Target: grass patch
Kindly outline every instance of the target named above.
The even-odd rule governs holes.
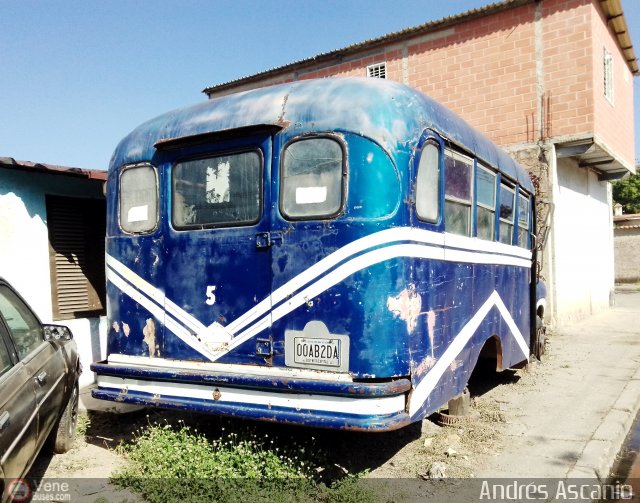
[[[119,451],[127,457],[127,465],[111,479],[116,484],[139,493],[152,503],[216,501],[225,502],[291,502],[308,501],[332,503],[369,503],[375,501],[374,493],[362,484],[359,476],[347,476],[327,487],[319,478],[322,468],[317,448],[295,444],[283,446],[276,438],[258,437],[255,433],[247,432],[240,434],[234,432],[212,439],[183,423],[176,425],[152,425],[138,432],[133,442],[119,447]]]

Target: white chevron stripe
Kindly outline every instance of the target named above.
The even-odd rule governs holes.
[[[461,330],[443,354],[415,388],[410,396],[409,413],[413,417],[418,411],[440,380],[443,374],[467,344],[489,312],[496,305],[523,353],[526,359],[529,354],[529,349],[522,334],[518,328],[503,302],[498,293],[494,291],[476,313]]]
[[[156,304],[138,290],[129,284],[114,271],[110,267],[106,267],[107,279],[115,286],[128,296],[146,309],[160,322],[168,329],[187,344],[207,358],[211,359],[216,356],[199,343],[192,333],[164,312],[161,307]]]
[[[107,265],[116,271],[137,289],[136,301],[141,291],[155,302],[166,309],[166,313],[175,317],[165,326],[184,325],[191,338],[193,333],[213,343],[228,343],[224,350],[210,353],[215,360],[269,327],[273,322],[291,312],[309,299],[317,296],[355,272],[389,259],[403,257],[423,258],[470,263],[493,264],[530,267],[531,251],[503,244],[409,227],[399,227],[381,231],[361,238],[348,244],[329,255],[277,289],[269,296],[225,327],[215,322],[208,327],[167,298],[163,293],[111,256],[107,255]],[[341,262],[372,247],[389,244],[398,241],[414,241],[422,244],[393,245],[377,249],[352,258],[296,295],[290,297],[298,290]],[[257,320],[264,317],[233,338],[234,334]],[[177,331],[171,330],[179,336],[186,332],[181,326]],[[444,243],[466,249],[443,248]],[[281,302],[289,297],[288,301],[276,307]],[[155,315],[160,321],[164,318]]]
[[[234,334],[267,312],[302,287],[342,261],[354,255],[370,248],[400,241],[413,241],[426,244],[440,246],[452,246],[465,249],[473,255],[468,255],[464,262],[492,263],[508,265],[519,265],[530,268],[531,252],[523,248],[519,248],[499,243],[445,233],[439,233],[413,227],[397,227],[374,233],[354,241],[335,251],[277,289],[268,297],[228,325],[227,330]],[[488,256],[478,252],[492,253]],[[518,261],[515,257],[525,260]]]

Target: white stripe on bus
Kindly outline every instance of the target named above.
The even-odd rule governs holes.
[[[400,412],[405,409],[405,395],[369,398],[357,398],[320,395],[315,395],[307,393],[283,393],[200,385],[187,383],[161,382],[131,379],[109,376],[99,375],[97,382],[99,388],[121,391],[137,391],[160,396],[172,396],[179,399],[190,398],[204,400],[218,404],[261,405],[271,407],[282,407],[298,411],[303,410],[321,411],[359,415],[386,415]],[[213,393],[214,388],[220,392],[219,398],[213,399]]]
[[[494,291],[476,313],[465,325],[442,355],[415,388],[410,396],[409,413],[412,417],[418,412],[445,372],[465,347],[491,309],[496,306],[505,321],[523,354],[524,358],[529,358],[529,349],[523,336],[498,293]]]

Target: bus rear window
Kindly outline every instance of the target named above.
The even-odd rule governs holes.
[[[329,218],[339,213],[343,202],[344,180],[345,174],[343,149],[337,141],[327,138],[310,138],[293,142],[286,147],[283,154],[281,177],[281,197],[280,202],[282,214],[291,219],[302,219]]]
[[[258,151],[249,151],[181,162],[174,165],[172,181],[173,192],[172,205],[172,221],[175,228],[193,228],[242,225],[249,225],[258,221],[261,214],[262,186],[262,158]]]
[[[119,220],[122,230],[129,233],[147,233],[156,229],[158,218],[158,190],[157,175],[154,167],[150,165],[140,165],[126,168],[121,172],[119,192]]]

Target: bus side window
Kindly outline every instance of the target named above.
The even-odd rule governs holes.
[[[495,232],[495,218],[496,196],[496,174],[478,164],[476,174],[476,181],[477,197],[476,201],[477,219],[477,237],[482,239],[494,241]]]
[[[514,189],[509,187],[505,184],[501,184],[500,189],[500,229],[499,227],[500,235],[500,242],[507,244],[513,244],[514,213],[514,200],[515,194]]]
[[[440,155],[440,151],[438,145],[429,141],[424,146],[421,152],[417,176],[416,187],[416,211],[419,219],[434,222],[438,220],[440,212],[440,167],[439,163]]]
[[[158,180],[155,168],[150,165],[139,165],[124,168],[120,175],[119,200],[119,219],[121,230],[130,233],[146,233],[154,231],[157,227],[158,221]]]
[[[344,180],[346,176],[344,153],[342,147],[339,142],[333,139],[324,137],[317,137],[294,141],[284,148],[281,175],[280,207],[284,216],[293,219],[330,218],[339,214],[344,202]]]
[[[471,212],[473,160],[456,152],[446,149],[445,152],[445,231],[466,236],[471,236]]]
[[[530,205],[529,197],[524,193],[520,192],[518,198],[518,246],[525,248],[530,248],[529,217],[529,203]]]

